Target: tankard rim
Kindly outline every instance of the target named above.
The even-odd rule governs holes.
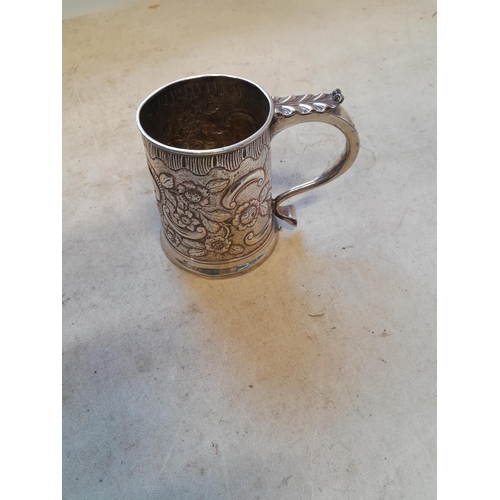
[[[262,87],[251,80],[239,76],[224,74],[201,74],[183,78],[170,82],[154,91],[147,97],[142,102],[139,106],[136,113],[136,123],[143,137],[160,148],[173,153],[182,155],[199,156],[208,156],[231,152],[239,149],[253,142],[269,128],[274,114],[274,103],[272,97]],[[245,82],[252,85],[258,89],[268,101],[269,108],[268,115],[265,122],[258,130],[248,137],[243,140],[233,144],[218,148],[201,150],[177,148],[158,141],[149,135],[144,129],[141,123],[140,116],[143,107],[152,99],[167,88],[179,83],[208,77],[218,77],[234,79]]]

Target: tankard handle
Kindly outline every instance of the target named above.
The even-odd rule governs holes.
[[[283,97],[273,97],[274,105],[274,116],[271,125],[271,134],[272,138],[284,129],[297,124],[308,122],[321,122],[328,123],[338,128],[345,135],[346,141],[344,150],[329,169],[311,181],[299,185],[277,196],[274,200],[274,213],[276,217],[297,227],[295,208],[293,205],[280,206],[286,199],[327,183],[343,174],[353,163],[359,151],[359,136],[351,119],[347,113],[340,105],[345,100],[340,90],[336,89],[329,94],[324,93],[317,95],[307,94],[298,96],[294,95]]]

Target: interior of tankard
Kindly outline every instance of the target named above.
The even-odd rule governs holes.
[[[270,105],[267,95],[257,86],[248,81],[228,76],[204,76],[175,82],[159,90],[144,103],[139,114],[140,125],[151,138],[164,145],[182,149],[199,150],[217,149],[238,143],[250,137],[265,125],[269,115]]]

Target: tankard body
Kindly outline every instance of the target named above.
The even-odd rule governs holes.
[[[339,90],[328,94],[293,96],[274,99],[255,83],[241,78],[223,75],[202,75],[173,82],[156,91],[141,104],[137,113],[137,122],[143,138],[148,168],[153,180],[156,200],[162,224],[161,244],[168,258],[183,269],[204,277],[222,277],[236,275],[252,268],[266,259],[276,246],[280,219],[296,225],[294,206],[280,206],[281,202],[289,197],[338,177],[352,164],[359,148],[359,139],[350,118],[340,106],[343,98]],[[346,136],[346,149],[326,173],[273,199],[271,185],[271,140],[274,135],[286,127],[302,121],[325,121],[339,127]]]

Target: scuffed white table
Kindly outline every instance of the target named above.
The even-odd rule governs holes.
[[[436,356],[435,215],[436,97],[435,2],[377,2],[313,0],[309,2],[164,2],[158,0],[85,16],[63,21],[63,155],[64,181],[63,496],[66,500],[241,499],[435,499],[436,477]],[[360,135],[362,148],[355,165],[339,180],[295,199],[300,227],[282,231],[275,253],[261,267],[239,278],[211,282],[184,273],[168,262],[159,245],[160,222],[135,117],[136,107],[150,92],[170,81],[192,74],[223,73],[248,77],[275,95],[324,92],[339,87]],[[273,190],[276,194],[323,171],[342,141],[327,125],[311,124],[285,131],[273,141]]]

